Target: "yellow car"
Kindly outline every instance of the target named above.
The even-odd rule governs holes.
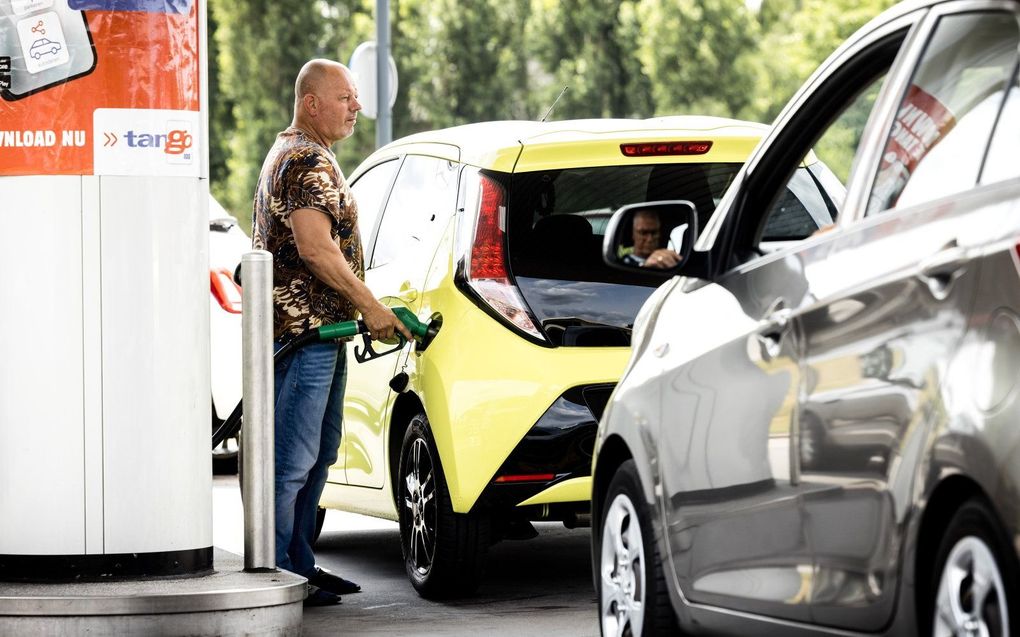
[[[589,525],[592,449],[597,423],[628,358],[632,325],[639,308],[662,280],[607,267],[602,260],[603,233],[610,214],[622,205],[643,201],[685,199],[695,203],[703,225],[766,126],[727,119],[677,116],[645,120],[511,121],[473,124],[409,136],[377,150],[350,175],[366,254],[366,282],[375,295],[408,306],[422,319],[441,315],[442,330],[423,352],[408,345],[401,353],[350,366],[338,464],[332,467],[320,505],[399,521],[407,571],[416,590],[427,599],[470,593],[479,583],[488,546],[501,539],[534,536],[533,520],[559,520],[570,526]],[[660,250],[668,250],[668,237],[656,237]]]

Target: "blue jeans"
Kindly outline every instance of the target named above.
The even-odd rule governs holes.
[[[315,559],[311,546],[314,534],[318,502],[328,476],[328,468],[336,462],[341,434],[343,400],[346,381],[346,348],[341,344],[330,342],[309,344],[275,365],[275,538],[277,567],[306,577],[314,573]],[[283,345],[274,342],[275,351]]]

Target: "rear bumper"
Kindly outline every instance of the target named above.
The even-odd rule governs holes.
[[[515,447],[486,486],[475,503],[472,511],[503,510],[527,506],[575,502],[587,504],[590,499],[592,454],[598,422],[614,386],[612,382],[572,387],[557,398]]]

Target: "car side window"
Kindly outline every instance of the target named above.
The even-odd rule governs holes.
[[[909,206],[967,190],[976,184],[988,142],[1016,64],[1020,32],[1014,14],[985,12],[954,15],[941,18],[937,24],[898,108],[894,125],[887,140],[869,200],[867,215],[899,207]]]
[[[351,188],[358,206],[358,224],[363,246],[367,257],[371,251],[370,240],[395,172],[400,162],[394,159],[377,165],[371,168],[352,183]]]
[[[865,126],[885,76],[884,72],[859,92],[824,130],[815,143],[812,151],[806,155],[768,210],[759,240],[759,248],[765,252],[785,246],[788,242],[802,240],[809,237],[819,229],[834,223],[845,200],[845,185]]]
[[[372,267],[384,265],[402,256],[416,253],[424,247],[431,248],[452,214],[456,204],[457,186],[457,165],[447,160],[433,157],[409,155],[405,159],[398,173],[381,222],[372,260]]]
[[[1014,71],[1013,80],[998,120],[984,165],[980,183],[992,183],[1020,176],[1020,69]]]

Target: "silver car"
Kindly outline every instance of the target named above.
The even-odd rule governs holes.
[[[637,210],[656,213],[667,235],[682,229],[679,266],[665,272],[664,283],[647,301],[634,323],[631,360],[600,422],[593,473],[593,556],[602,632],[607,635],[713,634],[785,636],[831,634],[1002,636],[1020,632],[1020,91],[1018,84],[1020,3],[994,0],[926,1],[899,4],[863,27],[825,62],[794,97],[738,175],[703,229],[690,202],[661,202],[621,208],[609,222],[604,257],[621,266]],[[829,168],[838,184],[818,178],[796,188],[790,182],[811,152]]]

